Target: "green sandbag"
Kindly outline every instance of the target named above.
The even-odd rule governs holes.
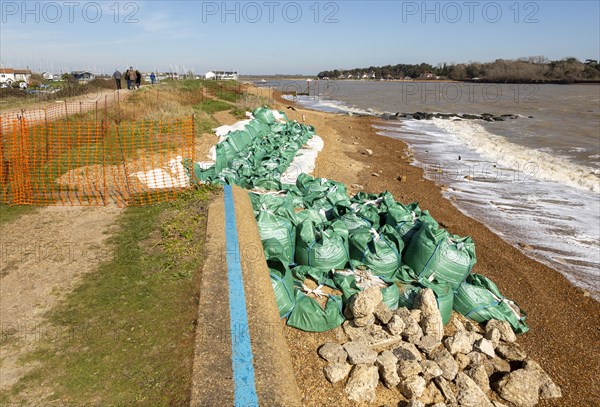
[[[287,195],[283,196],[268,194],[261,194],[250,192],[248,194],[254,210],[255,216],[259,215],[261,211],[267,210],[290,221],[295,224],[296,222],[296,217],[294,208],[293,197]]]
[[[434,293],[439,310],[444,324],[448,323],[451,317],[453,308],[454,293],[450,285],[444,282],[433,282],[423,281],[424,284],[420,284],[416,282],[409,283],[397,282],[396,285],[398,289],[398,306],[412,309],[414,306],[414,300],[417,294],[424,288],[430,288]]]
[[[374,229],[369,230],[363,229],[356,230],[349,238],[350,259],[354,265],[363,264],[373,271],[377,276],[393,279],[395,273],[401,266],[401,259],[402,241],[391,227],[385,225],[378,234]]]
[[[271,109],[265,106],[258,108],[254,110],[253,115],[256,119],[261,121],[262,122],[271,125],[269,124],[274,124],[276,121]]]
[[[454,310],[480,323],[488,321],[492,319],[507,321],[516,333],[526,333],[529,329],[525,321],[526,317],[526,313],[518,307],[518,305],[501,295],[495,284],[492,281],[481,275],[473,274],[468,280],[459,287],[454,296]]]
[[[244,130],[249,133],[252,139],[254,139],[260,136],[260,133],[256,126],[252,126],[249,124],[244,127]]]
[[[349,259],[348,252],[348,242],[347,244],[348,233],[347,229],[341,221],[327,222],[319,224],[308,221],[300,224],[297,231],[295,260],[297,264],[309,266],[327,270],[336,269],[344,269]]]
[[[294,282],[293,280],[292,273],[286,265],[277,259],[271,259],[267,261],[269,269],[272,287],[273,288],[279,312],[281,318],[288,316],[295,304]]]
[[[391,204],[387,209],[385,220],[385,224],[392,226],[398,233],[404,242],[406,249],[415,233],[425,224],[433,224],[437,229],[438,223],[430,215],[428,211],[421,211],[421,210],[416,202],[408,205],[405,205],[398,203]]]
[[[341,325],[345,319],[342,312],[342,300],[340,296],[328,295],[328,299],[324,310],[315,300],[296,289],[296,303],[287,321],[287,325],[304,331],[313,332],[324,332],[335,328]]]
[[[276,255],[281,256],[279,259],[288,263],[292,263],[294,258],[295,238],[295,227],[291,221],[265,210],[260,213],[257,218],[257,222],[260,236],[263,243],[263,247],[267,258],[272,258]],[[279,245],[273,243],[277,242]]]
[[[353,212],[348,212],[343,215],[337,218],[344,223],[348,229],[350,236],[356,231],[361,230],[365,230],[365,229],[369,230],[372,228],[372,224],[367,220],[359,216]]]
[[[409,283],[405,283],[397,282],[396,285],[398,288],[399,295],[398,304],[399,308],[405,307],[409,309],[413,308],[414,301],[416,294],[423,288],[418,285]]]
[[[331,288],[338,289],[335,283],[329,276],[329,270],[319,269],[314,267],[299,265],[294,267],[291,271],[294,278],[297,282],[301,282],[310,277],[312,279],[319,285],[326,285]]]
[[[262,178],[264,179],[257,178],[259,179],[254,179],[250,187],[255,187],[270,190],[279,190],[281,186],[280,182],[272,179],[268,179]]]
[[[352,296],[362,289],[356,284],[356,280],[354,274],[345,271],[341,272],[337,272],[333,271],[331,277],[337,289],[342,292],[342,299],[344,304],[346,304]]]
[[[205,170],[202,170],[199,165],[194,165],[194,174],[195,180],[196,180],[202,183],[209,182],[215,179],[216,177],[216,171],[214,166],[211,167]]]
[[[215,166],[212,166],[206,169],[202,169],[198,163],[193,163],[191,159],[183,159],[182,163],[184,167],[186,174],[190,180],[191,185],[196,185],[202,183],[213,182],[216,178],[216,173]]]
[[[296,221],[295,221],[297,226],[306,222],[311,222],[317,224],[319,224],[327,222],[327,218],[324,212],[311,208],[309,208],[296,213],[295,217]]]
[[[250,133],[244,130],[238,130],[230,132],[227,136],[227,140],[238,152],[245,151],[250,144],[251,144],[253,139]]]
[[[355,212],[358,216],[366,220],[371,224],[374,229],[379,229],[380,225],[380,221],[379,208],[376,204],[363,203],[365,204],[354,204]]]
[[[322,192],[314,193],[309,195],[305,195],[304,200],[304,205],[309,208],[317,210],[322,210],[326,212],[330,212],[331,216],[333,216],[333,211],[334,205],[326,198],[326,193]]]
[[[383,303],[391,310],[395,310],[399,308],[400,292],[398,286],[392,282],[386,287],[381,289],[383,299]]]
[[[351,199],[351,203],[358,203],[362,204],[368,201],[373,201],[380,197],[379,196],[379,195],[374,194],[370,194],[362,191],[358,191]]]
[[[357,284],[355,275],[353,273],[341,272],[331,272],[332,277],[331,278],[337,289],[339,289],[342,293],[342,299],[345,305],[352,296],[362,290]],[[399,292],[395,283],[386,279],[381,278],[388,286],[381,288],[381,291],[384,303],[392,310],[398,309],[399,296]]]
[[[333,191],[338,191],[342,193],[342,194],[346,194],[346,186],[341,183],[323,178],[315,178],[307,174],[303,173],[298,176],[297,180],[296,185],[301,193],[306,196],[312,193],[317,192],[325,192],[330,193]]]
[[[235,148],[226,140],[216,145],[216,163],[215,165],[217,173],[218,174],[224,169],[228,168],[230,162],[237,157],[237,152]]]
[[[355,196],[351,198],[352,207],[355,213],[360,217],[367,220],[373,227],[377,229],[384,224],[385,216],[387,212],[388,205],[395,202],[392,194],[386,191],[378,195],[361,192],[358,192]]]
[[[252,120],[245,126],[247,131],[252,132],[251,130],[248,130],[248,127],[251,127],[256,130],[256,131],[260,137],[265,137],[270,133],[270,129],[269,125],[265,123],[260,120],[256,119]]]
[[[414,236],[404,254],[403,260],[419,277],[430,280],[447,281],[453,289],[457,289],[470,273],[476,261],[475,250],[475,245],[470,237],[463,238],[450,234],[443,229],[439,229],[430,224],[425,224]]]
[[[236,171],[230,168],[226,168],[219,172],[218,177],[220,181],[224,184],[229,185],[238,185],[240,180],[239,176]]]

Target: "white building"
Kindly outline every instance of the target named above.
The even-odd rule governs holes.
[[[32,72],[29,70],[24,70],[8,68],[0,68],[0,83],[6,83],[9,87],[14,82],[24,82],[28,85]]]
[[[15,80],[14,69],[0,68],[0,83],[5,83],[10,86]]]
[[[205,79],[208,80],[232,80],[236,81],[239,79],[239,75],[237,71],[210,71],[205,74]]]

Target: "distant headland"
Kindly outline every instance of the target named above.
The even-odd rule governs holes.
[[[573,57],[552,61],[542,56],[529,57],[512,60],[498,59],[492,62],[446,63],[441,63],[434,67],[428,63],[414,64],[401,64],[376,67],[374,66],[350,69],[337,69],[319,72],[318,77],[322,79],[349,80],[445,80],[508,83],[563,83],[600,82],[600,65],[597,60],[587,59],[584,63]]]

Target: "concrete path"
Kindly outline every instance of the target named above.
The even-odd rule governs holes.
[[[277,406],[288,407],[301,406],[300,395],[294,375],[287,343],[284,337],[269,274],[251,204],[246,191],[240,188],[226,186],[223,197],[215,200],[209,209],[207,241],[207,256],[203,268],[199,306],[191,405],[195,407],[204,406]]]

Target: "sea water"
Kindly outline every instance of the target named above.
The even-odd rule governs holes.
[[[600,85],[549,85],[416,82],[320,81],[319,83],[289,82],[272,85],[284,90],[311,91],[309,96],[291,97],[304,106],[319,110],[337,113],[359,113],[377,116],[385,112],[429,112],[479,114],[516,114],[519,118],[499,121],[440,119],[399,121],[376,119],[374,126],[379,134],[404,141],[409,145],[416,159],[414,164],[422,168],[426,177],[445,187],[443,192],[459,210],[483,223],[508,242],[520,248],[526,254],[563,273],[572,283],[589,291],[594,298],[600,301]]]

